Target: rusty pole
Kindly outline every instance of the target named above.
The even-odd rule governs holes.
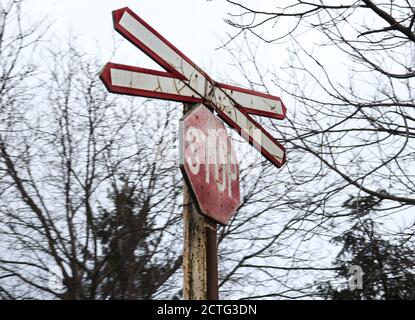
[[[183,298],[186,300],[218,300],[218,278],[217,255],[217,224],[199,213],[191,193],[184,181],[183,217],[184,235],[183,266]],[[194,105],[190,104],[184,104],[184,114],[190,111]]]
[[[207,245],[207,300],[219,300],[218,283],[218,260],[217,237],[217,224],[212,221],[206,221],[205,227],[206,225]]]

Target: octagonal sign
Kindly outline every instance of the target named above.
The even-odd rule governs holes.
[[[239,168],[236,156],[232,146],[231,140],[228,136],[224,125],[221,120],[212,113],[209,109],[202,105],[198,105],[185,115],[181,121],[181,168],[187,184],[193,195],[200,212],[221,224],[226,225],[230,220],[234,214],[240,203],[239,174]]]

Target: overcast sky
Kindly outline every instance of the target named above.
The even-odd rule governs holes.
[[[111,11],[127,6],[136,13],[200,66],[215,70],[223,70],[224,53],[215,50],[220,44],[220,38],[224,39],[227,32],[231,31],[230,27],[224,23],[224,19],[229,8],[223,0],[208,1],[204,0],[178,0],[174,1],[158,0],[127,0],[123,1],[115,0],[74,0],[70,1],[56,0],[30,0],[26,2],[32,20],[42,16],[48,15],[53,22],[51,32],[56,35],[66,37],[70,34],[79,35],[81,44],[85,50],[93,54],[99,54],[104,60],[110,57],[114,44],[113,40],[118,41],[123,39],[113,30]],[[142,60],[144,56],[125,40],[121,45],[115,57],[116,62],[145,63],[148,68],[150,61]]]

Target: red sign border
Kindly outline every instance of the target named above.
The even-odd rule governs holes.
[[[173,45],[142,19],[130,9],[125,7],[120,9],[113,11],[113,21],[115,29],[118,32],[135,46],[142,51],[167,71],[167,72],[158,71],[135,67],[111,63],[106,64],[101,73],[100,77],[108,91],[115,93],[177,101],[181,102],[202,103],[215,110],[220,118],[232,128],[241,134],[245,131],[223,112],[211,101],[196,97],[188,97],[180,95],[170,94],[129,88],[113,86],[110,80],[110,69],[115,67],[124,70],[133,71],[184,80],[188,79],[174,69],[162,58],[156,54],[153,50],[142,43],[142,42],[120,25],[120,21],[124,13],[127,12],[136,19],[144,26],[197,70],[211,82],[218,87],[250,94],[257,96],[274,99],[281,101],[283,109],[283,116],[275,115],[272,117],[281,120],[285,118],[287,109],[280,98],[278,97],[255,91],[236,87],[230,85],[222,84],[212,80],[209,76]],[[243,107],[235,102],[235,107],[264,134],[284,152],[281,162],[277,161],[275,157],[262,146],[259,151],[265,158],[277,167],[281,168],[287,160],[285,147],[280,143],[263,127],[253,118],[249,114],[268,116],[270,113],[251,109]],[[259,142],[254,140],[250,135],[247,141],[254,147],[262,145]],[[232,97],[228,97],[233,101]]]

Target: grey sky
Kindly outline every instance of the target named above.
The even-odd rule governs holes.
[[[231,28],[225,24],[223,20],[226,14],[225,1],[187,0],[170,1],[160,0],[123,1],[107,0],[90,0],[86,1],[76,0],[71,1],[53,0],[28,0],[30,15],[32,19],[48,14],[53,22],[51,30],[53,34],[66,37],[70,34],[80,35],[80,41],[85,50],[95,54],[100,54],[104,60],[109,58],[113,49],[113,39],[120,42],[122,38],[113,29],[111,11],[117,9],[128,6],[142,18],[199,65],[219,70],[223,69],[223,65],[219,67],[217,63],[222,64],[224,54],[214,50],[220,44],[219,37],[225,37],[226,32]],[[128,59],[133,61],[139,58],[141,62],[144,56],[125,41],[114,59],[123,60]]]

